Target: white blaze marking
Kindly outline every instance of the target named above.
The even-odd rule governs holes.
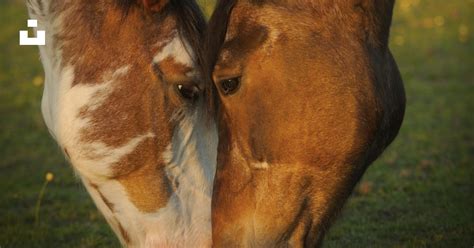
[[[175,62],[186,66],[193,67],[193,62],[192,58],[194,57],[193,51],[190,48],[189,44],[181,39],[178,35],[175,35],[173,39],[163,47],[161,51],[153,57],[153,62],[157,64],[168,58],[173,58]]]

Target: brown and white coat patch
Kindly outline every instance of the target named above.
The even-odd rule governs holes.
[[[159,24],[142,9],[133,7],[126,16],[110,1],[90,4],[87,0],[64,3],[48,0],[28,2],[30,16],[39,20],[39,28],[47,30],[47,46],[40,47],[41,59],[45,70],[46,80],[42,103],[42,110],[45,122],[52,135],[64,151],[97,205],[119,238],[122,244],[129,247],[167,247],[210,246],[211,238],[210,210],[212,186],[216,160],[217,134],[215,125],[204,119],[204,102],[198,102],[192,107],[182,103],[170,90],[170,82],[195,80],[193,53],[176,28],[177,24],[172,15],[161,19]],[[156,75],[155,66],[162,75]]]

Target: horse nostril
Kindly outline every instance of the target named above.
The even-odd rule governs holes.
[[[199,93],[199,89],[196,85],[192,85],[178,84],[177,87],[177,89],[181,96],[182,97],[186,99],[191,101],[195,101],[198,97]]]
[[[240,85],[240,78],[238,77],[234,78],[233,78],[220,81],[220,85],[223,93],[224,95],[228,95],[232,94],[236,92]]]

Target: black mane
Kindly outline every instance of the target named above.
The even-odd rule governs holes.
[[[172,10],[174,10],[177,16],[178,24],[181,34],[188,41],[191,48],[196,55],[196,64],[198,65],[202,64],[203,60],[202,53],[202,48],[201,44],[204,37],[204,33],[206,29],[206,22],[203,13],[198,5],[195,0],[170,0],[170,6]]]
[[[202,52],[201,59],[202,57],[201,64],[202,72],[206,87],[206,94],[208,102],[208,109],[212,115],[217,109],[217,90],[213,82],[212,75],[213,70],[216,63],[223,44],[224,43],[231,12],[237,1],[238,0],[219,0],[215,9],[209,21],[207,29],[205,33],[201,51]]]

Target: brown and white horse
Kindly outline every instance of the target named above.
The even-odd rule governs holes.
[[[402,80],[389,48],[388,43],[394,0],[221,0],[208,25],[209,34],[205,44],[208,61],[203,66],[212,77],[211,94],[215,95],[214,104],[218,117],[219,139],[216,177],[214,182],[212,212],[213,244],[217,247],[312,247],[320,245],[333,217],[341,207],[366,169],[396,137],[404,116],[405,98]]]
[[[198,7],[194,1],[164,0],[100,0],[29,0],[28,7],[31,18],[38,19],[39,29],[46,30],[46,45],[39,48],[46,76],[42,107],[43,116],[49,130],[68,158],[98,207],[125,247],[206,247],[211,245],[211,198],[217,147],[217,132],[212,122],[204,120],[204,101],[200,90],[202,86],[198,79],[199,74],[195,67],[198,59],[195,54],[205,23]]]

